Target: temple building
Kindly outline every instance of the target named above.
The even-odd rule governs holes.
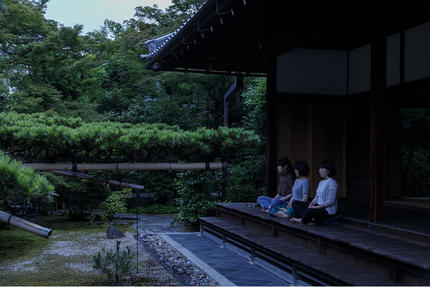
[[[427,224],[418,225],[430,212],[429,191],[424,190],[411,195],[403,181],[401,120],[403,108],[430,108],[430,15],[424,4],[408,1],[392,2],[376,1],[296,1],[229,0],[209,0],[176,31],[164,38],[147,56],[147,68],[157,71],[192,72],[238,76],[267,76],[267,191],[274,195],[277,183],[276,160],[287,155],[292,161],[307,160],[311,168],[311,191],[315,191],[319,181],[318,168],[321,161],[331,159],[338,169],[336,177],[339,187],[338,197],[343,214],[375,228],[386,222],[389,226],[391,213],[403,214],[410,221],[393,222],[392,227],[424,236],[430,234]],[[391,284],[395,282],[411,284],[430,281],[430,265],[420,265],[420,269],[396,268],[406,262],[399,259],[388,272]],[[239,207],[228,216],[242,214],[242,222],[246,212]],[[263,217],[250,212],[249,216],[265,221]],[[220,205],[221,213],[232,208]],[[289,229],[289,225],[281,223],[283,231]],[[383,261],[379,254],[372,259]],[[407,279],[415,276],[423,279]]]

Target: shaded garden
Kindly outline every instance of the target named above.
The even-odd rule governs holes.
[[[40,257],[51,245],[68,238],[76,243],[87,237],[95,239],[89,245],[98,246],[96,251],[102,252],[96,242],[103,240],[108,221],[118,212],[134,212],[149,214],[172,214],[185,224],[194,225],[200,216],[213,214],[215,201],[220,201],[221,182],[225,179],[226,201],[254,201],[257,195],[264,192],[264,137],[265,79],[249,79],[245,81],[245,87],[230,104],[230,127],[223,127],[223,95],[233,81],[233,77],[146,71],[139,55],[148,52],[144,42],[175,30],[202,4],[202,0],[177,0],[165,12],[155,7],[137,7],[134,17],[120,24],[107,19],[100,29],[83,35],[81,26],[67,27],[45,17],[48,0],[3,0],[0,6],[0,209],[53,229],[53,236],[48,241],[0,223],[0,261],[3,267],[19,264],[23,272],[12,275],[16,270],[2,270],[1,283],[15,285],[36,284],[42,279],[46,285],[87,285],[112,284],[104,276],[80,272],[71,268],[59,271],[54,258]],[[21,163],[68,163],[179,162],[228,162],[224,175],[221,170],[183,171],[149,171],[127,170],[94,171],[87,172],[93,179],[76,178],[20,167]],[[144,192],[138,193],[105,183],[109,180],[138,184],[145,187]],[[57,276],[46,278],[21,275],[36,268],[40,274],[57,270]],[[92,265],[93,257],[78,258],[73,262]],[[133,284],[176,284],[171,281],[144,281]],[[56,249],[71,249],[67,244]],[[136,205],[136,197],[140,198],[140,206]],[[59,257],[58,266],[63,266]]]

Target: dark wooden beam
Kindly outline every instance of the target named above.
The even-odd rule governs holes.
[[[220,162],[209,162],[207,166],[205,162],[197,162],[193,163],[80,163],[76,164],[76,168],[81,171],[98,170],[188,170],[221,169],[224,167],[224,163]],[[51,171],[55,170],[72,171],[73,169],[73,163],[22,163],[19,167],[29,167],[37,170],[44,171]]]
[[[132,190],[144,190],[144,186],[140,185],[123,182],[114,180],[105,180],[101,178],[99,178],[83,173],[67,171],[52,171],[52,173],[68,176],[91,180],[91,179],[95,179],[98,183],[109,184],[115,185],[121,187],[134,189]]]
[[[383,205],[385,184],[386,142],[386,108],[387,104],[386,81],[386,50],[387,46],[386,39],[386,31],[384,17],[384,10],[380,2],[376,2],[373,12],[373,23],[371,49],[371,84],[370,107],[370,178],[369,221],[376,222],[383,218]]]

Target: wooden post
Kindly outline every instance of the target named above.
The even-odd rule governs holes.
[[[276,111],[275,106],[276,102],[276,62],[277,58],[275,53],[269,56],[269,70],[266,85],[267,85],[266,90],[267,112],[266,117],[267,122],[266,137],[266,182],[267,194],[270,196],[274,196],[276,193],[277,180],[276,169],[276,159],[277,155],[276,144],[277,139],[276,134]]]
[[[227,176],[227,169],[226,162],[223,162],[222,169],[222,184],[221,189],[222,187],[221,194],[221,200],[224,202],[226,199],[226,188],[227,182],[226,184]]]
[[[137,201],[136,212],[136,274],[140,273],[139,272],[138,270],[139,262],[139,223],[139,210],[138,210],[140,203],[139,204],[140,194],[140,190],[136,190],[136,197]]]
[[[369,218],[370,222],[377,222],[383,218],[383,206],[385,182],[386,143],[386,106],[387,102],[386,87],[386,52],[387,46],[383,6],[378,3],[374,5],[373,18],[371,48],[371,84],[370,107],[370,175],[371,179],[370,183]]]

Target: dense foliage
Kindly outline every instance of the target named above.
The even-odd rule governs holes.
[[[165,161],[169,159],[184,160],[205,160],[210,153],[212,159],[217,157],[225,159],[234,157],[237,153],[252,152],[259,143],[259,137],[252,132],[239,128],[232,129],[224,127],[216,129],[200,128],[193,131],[183,131],[176,127],[168,127],[157,124],[144,124],[136,125],[111,122],[91,123],[85,123],[75,119],[71,120],[77,124],[75,128],[60,124],[46,124],[46,118],[35,115],[25,115],[10,113],[0,113],[0,146],[15,156],[28,160],[49,161],[69,160],[73,158],[88,161],[112,161],[113,159],[127,161]],[[62,118],[58,120],[54,119],[53,122],[60,122]]]
[[[243,105],[244,113],[242,120],[242,127],[246,129],[251,130],[261,137],[262,141],[261,147],[264,148],[265,139],[266,135],[266,78],[252,78],[247,81],[246,88],[242,94],[244,101]],[[264,152],[260,153],[264,155]]]
[[[112,192],[106,199],[106,200],[102,202],[101,206],[104,211],[104,214],[110,219],[112,219],[115,214],[120,213],[125,213],[127,210],[127,201],[132,198],[132,190],[130,189],[122,189],[124,190],[116,191]]]
[[[216,130],[203,128],[192,131],[183,131],[179,127],[162,124],[125,124],[113,122],[86,123],[82,119],[40,114],[30,114],[0,113],[0,145],[13,155],[23,159],[41,161],[68,161],[72,160],[89,161],[122,161],[215,160],[223,159],[228,161],[227,198],[236,201],[255,200],[257,193],[261,193],[258,187],[264,186],[264,178],[260,173],[264,168],[264,157],[254,156],[260,149],[260,138],[252,132],[237,128],[220,127]],[[82,218],[89,215],[109,193],[101,185],[91,181],[47,175],[53,183],[61,197],[60,201],[65,203],[72,218]],[[145,193],[154,193],[153,203],[172,204],[177,197],[177,187],[174,183],[176,176],[176,172],[166,171],[143,171],[141,172],[129,172],[122,175],[118,173],[93,173],[94,176],[131,182],[145,185]],[[220,192],[221,174],[213,172],[212,176],[206,176],[205,190],[212,187],[212,192]],[[200,202],[201,196],[196,194],[197,208],[206,214],[207,199]],[[179,191],[179,198],[186,193]],[[187,216],[193,214],[186,211]],[[209,185],[209,181],[216,182]]]
[[[97,183],[93,180],[89,180],[69,177],[57,175],[52,173],[47,172],[43,175],[54,185],[56,193],[59,195],[55,200],[55,208],[66,210],[70,218],[76,220],[85,220],[95,210],[100,208],[100,203],[104,201],[109,193],[105,190],[105,186]]]
[[[402,109],[401,130],[401,134],[402,172],[402,189],[407,196],[430,196],[430,182],[430,109],[404,108]]]
[[[48,0],[0,0],[0,147],[13,157],[28,162],[63,162],[68,161],[87,162],[150,161],[208,161],[221,160],[228,161],[227,198],[231,200],[254,200],[264,185],[265,79],[247,79],[242,99],[231,100],[231,125],[234,129],[219,127],[223,122],[223,95],[233,82],[232,77],[226,76],[147,71],[139,55],[148,53],[145,41],[173,32],[194,12],[201,6],[204,0],[173,0],[171,6],[164,11],[156,7],[136,7],[134,17],[119,24],[107,19],[100,29],[83,35],[81,26],[68,27],[44,17]],[[72,217],[83,218],[98,208],[109,193],[103,186],[92,181],[48,174],[44,174],[54,186],[59,196],[56,200],[57,208],[66,207]],[[177,197],[176,172],[148,171],[122,173],[118,172],[91,172],[92,176],[121,180],[144,185],[146,194],[154,194],[144,203],[175,205]],[[220,188],[220,175],[216,171],[206,176],[207,186],[213,186],[213,192]],[[214,186],[207,182],[218,182]]]
[[[173,31],[193,12],[202,4],[203,0],[175,0],[166,12],[154,7],[137,7],[135,17],[126,21],[122,24],[107,20],[99,30],[82,35],[82,26],[66,27],[52,20],[45,19],[46,1],[16,0],[3,0],[2,13],[0,13],[0,111],[14,110],[21,113],[31,113],[40,112],[87,118],[96,121],[108,120],[135,123],[143,122],[177,124],[186,129],[194,129],[201,126],[216,128],[222,121],[222,96],[233,81],[231,77],[163,72],[156,73],[145,69],[145,63],[139,56],[148,52],[144,42]]]
[[[208,172],[194,171],[187,171],[179,173],[176,181],[178,186],[178,198],[179,210],[178,219],[191,224],[197,224],[199,217],[205,216],[214,215],[215,211],[215,199],[211,198],[212,186],[210,183],[210,176]]]
[[[19,168],[21,162],[12,159],[0,151],[0,207],[11,208],[12,206],[18,204],[24,206],[25,211],[28,208],[37,208],[45,205],[53,201],[53,197],[57,194],[54,191],[54,186],[43,176],[31,168]]]

